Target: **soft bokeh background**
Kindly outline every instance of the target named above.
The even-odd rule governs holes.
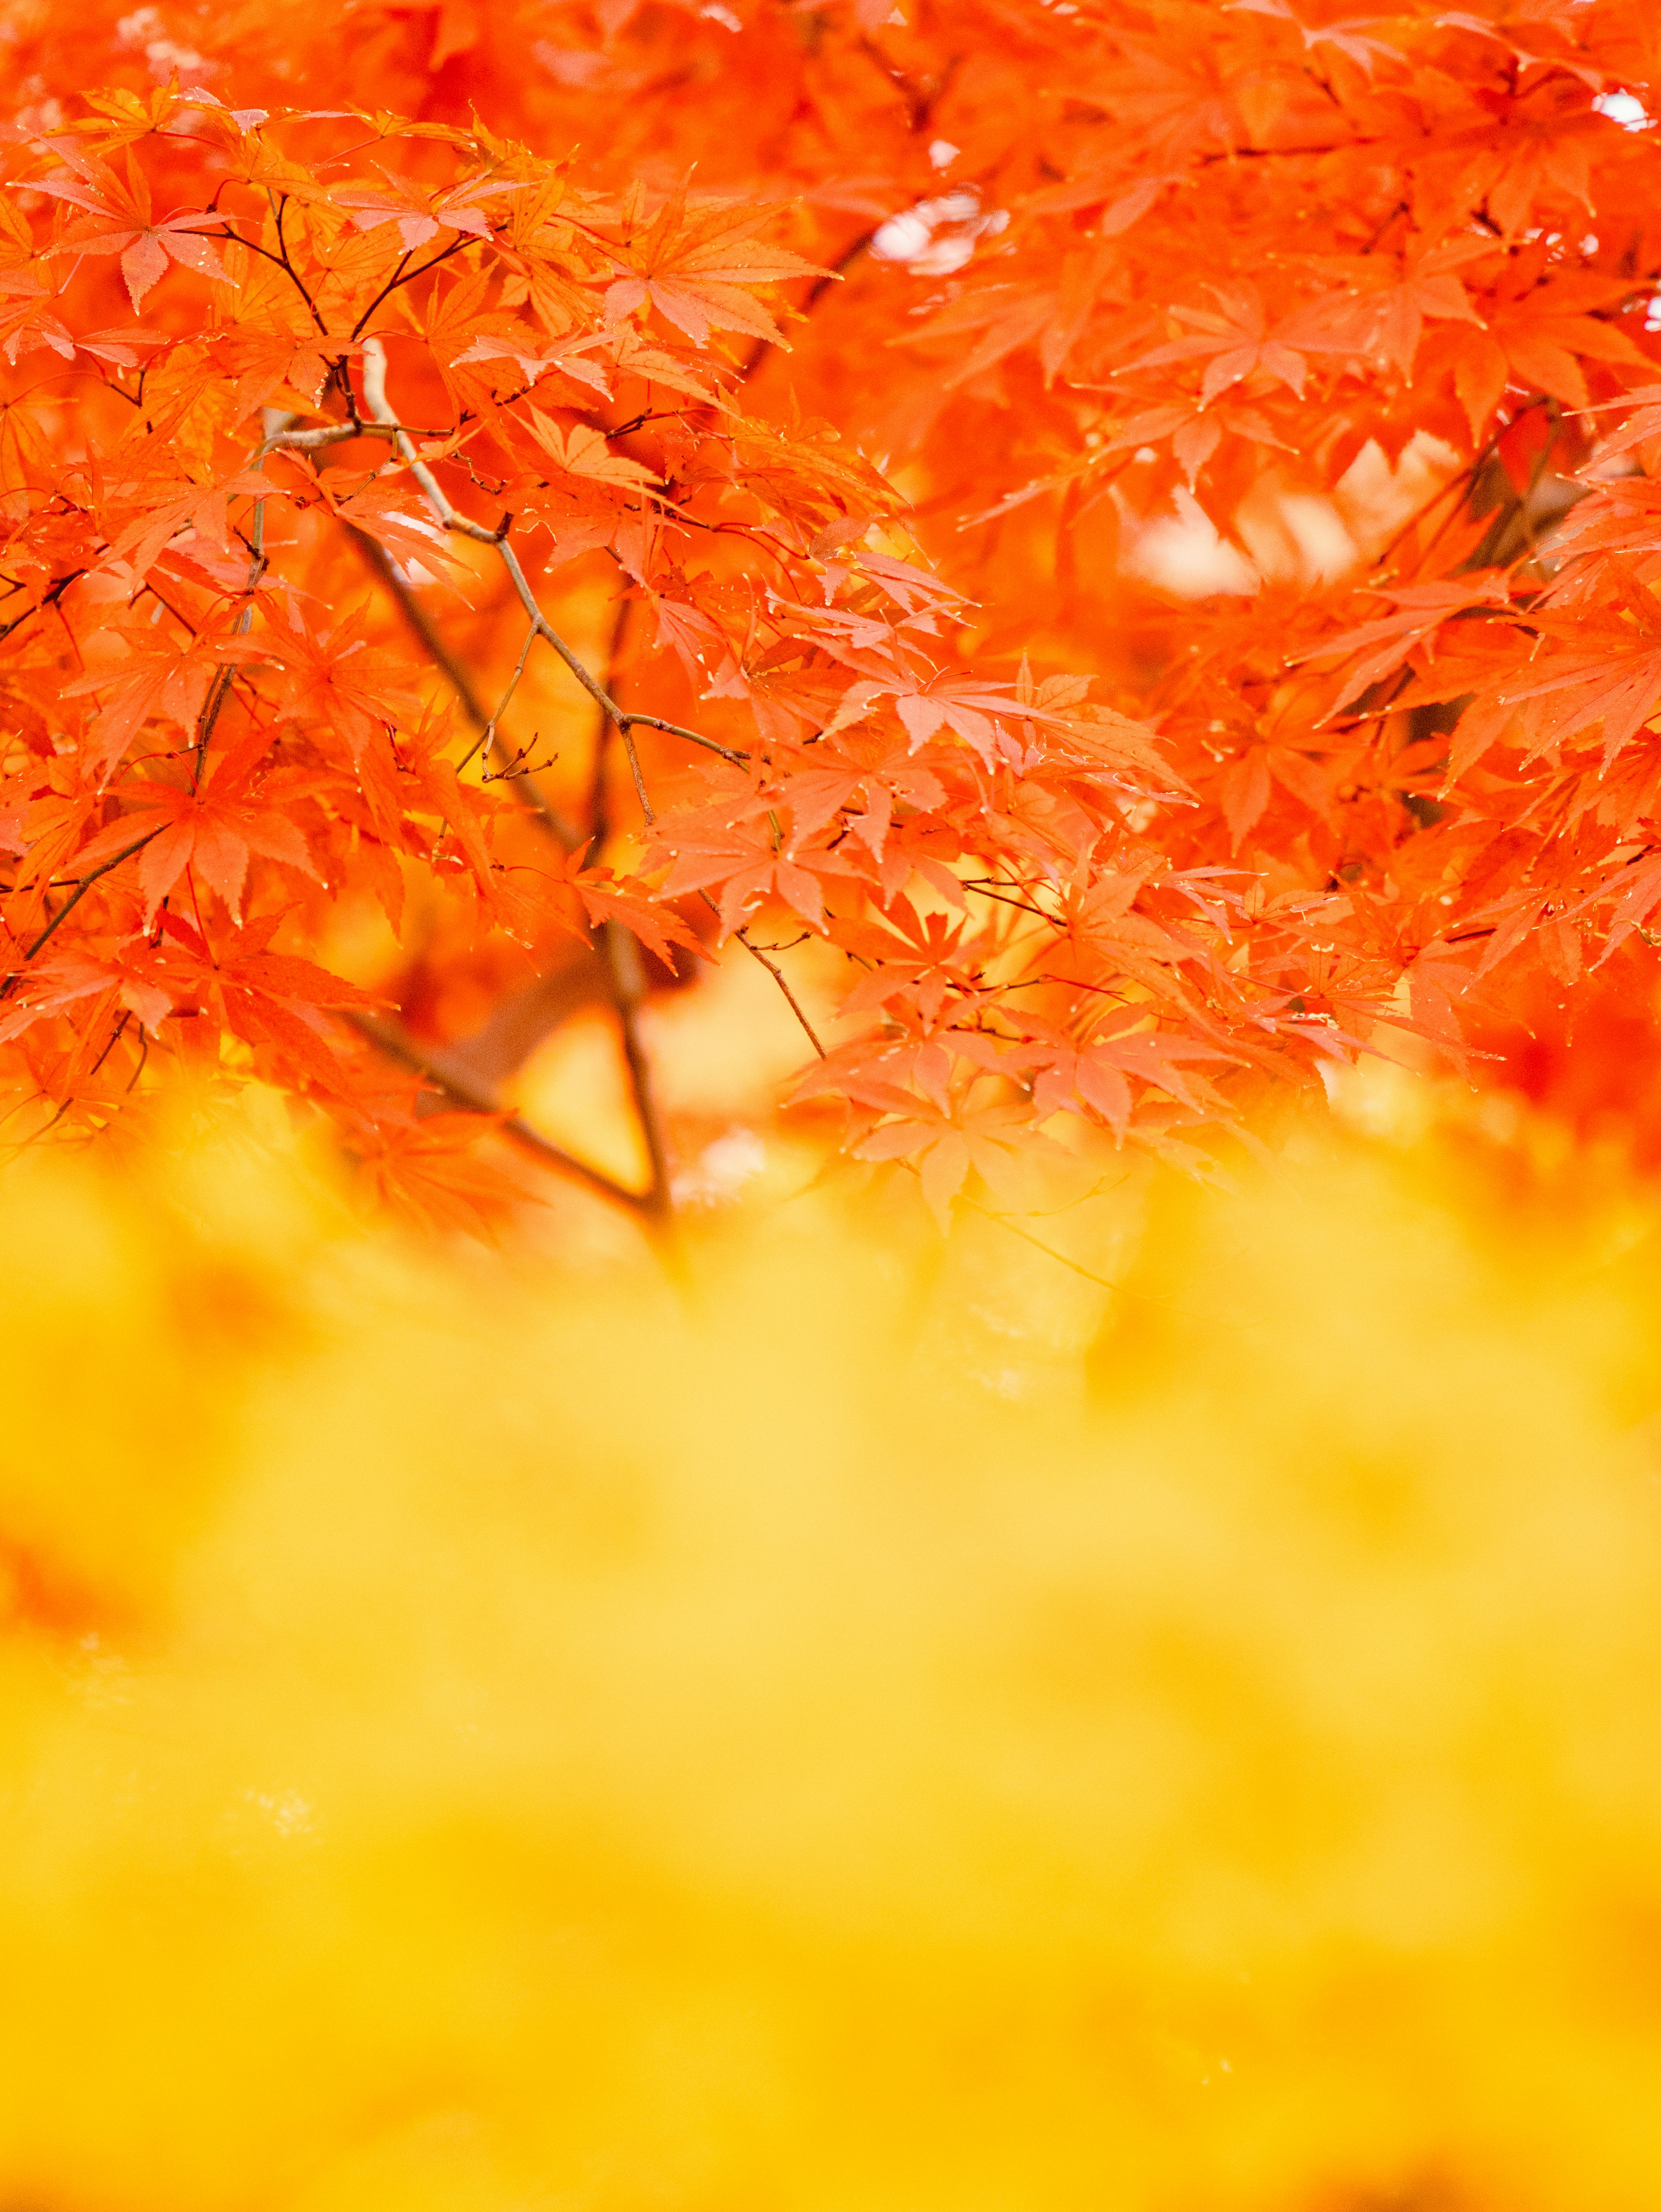
[[[133,1151],[19,1163],[0,1194],[3,1296],[0,2201],[27,2212],[709,2208],[1265,2212],[1647,2212],[1661,2191],[1661,1385],[1655,1200],[1628,1167],[1514,1106],[1504,1128],[1388,1073],[1341,1085],[1336,1127],[1283,1132],[1275,1164],[1229,1193],[1129,1173],[1078,1220],[1037,1224],[1095,1283],[974,1213],[941,1243],[902,1187],[698,1206],[675,1268],[600,1238],[555,1262],[528,1237],[440,1252],[359,1225],[345,1185],[261,1097],[186,1111]]]

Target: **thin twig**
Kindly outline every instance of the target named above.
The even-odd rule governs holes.
[[[656,817],[647,791],[638,753],[633,739],[632,726],[626,721],[618,724],[645,826],[650,828],[655,823]]]
[[[794,314],[804,320],[827,291],[838,281],[853,262],[867,249],[880,226],[873,225],[857,235],[814,281]],[[782,338],[758,338],[744,362],[738,380],[740,386],[749,383],[771,349],[784,343]]]
[[[268,258],[274,258],[286,272],[305,301],[319,332],[326,337],[330,335],[327,325],[318,308],[315,301],[294,267],[289,257],[283,227],[288,199],[288,194],[277,195],[271,186],[267,186],[267,200],[273,211],[275,232],[278,244],[278,256],[273,257],[265,247],[252,240],[244,239],[240,242]],[[231,236],[240,236],[232,230]]]
[[[754,944],[745,927],[739,927],[733,933],[738,941],[771,975],[818,1057],[824,1060],[829,1054],[780,967]],[[711,909],[718,914],[720,910],[715,902],[706,890],[700,894]]]
[[[650,1218],[666,1218],[669,1210],[669,1182],[664,1133],[649,1081],[648,1062],[638,1029],[638,1007],[645,992],[645,979],[633,937],[613,922],[593,933],[593,940],[605,966],[609,996],[617,1013],[638,1123],[652,1176],[647,1192],[629,1200]],[[411,630],[451,684],[467,717],[488,743],[492,757],[507,762],[506,745],[493,726],[508,702],[505,697],[493,716],[485,708],[466,668],[456,659],[382,546],[363,532],[352,532],[362,552],[389,589]],[[513,787],[553,839],[569,854],[593,842],[593,831],[579,830],[543,797],[529,777],[514,777]]]
[[[244,605],[233,626],[232,635],[245,635],[252,627],[255,592],[267,563],[264,551],[265,502],[263,497],[255,499],[250,536],[251,556]],[[234,669],[229,662],[216,675],[198,720],[193,783],[198,788],[203,780],[210,741],[231,686]],[[248,460],[252,471],[261,471],[265,453],[272,443],[284,436],[295,418],[290,412],[266,408],[263,412],[264,439]]]
[[[730,748],[693,730],[648,714],[629,711],[618,716],[619,728],[628,729],[637,726],[648,727],[684,738],[717,754],[732,764],[739,767],[747,767],[750,756],[741,749]]]
[[[459,233],[450,245],[414,270],[406,268],[411,255],[406,253],[396,267],[392,276],[372,301],[353,328],[351,337],[356,339],[377,308],[393,289],[405,283],[412,283],[465,248],[470,241],[467,233]]]
[[[507,689],[472,748],[456,764],[457,774],[469,763],[481,748],[492,748],[496,744],[499,720],[508,707],[522,678],[538,632],[532,629],[528,630]]]
[[[1432,514],[1440,501],[1463,487],[1473,490],[1481,471],[1497,451],[1506,434],[1524,416],[1547,402],[1547,396],[1542,392],[1515,410],[1511,422],[1488,441],[1467,467],[1451,478],[1402,526],[1374,562],[1374,574],[1380,574],[1404,538]],[[1457,503],[1420,552],[1421,562],[1445,532],[1458,509]]]
[[[960,1202],[993,1221],[1041,1253],[1098,1286],[1111,1292],[1117,1292],[1122,1286],[1098,1275],[1018,1225],[1008,1217],[983,1205],[972,1198],[960,1194]]]
[[[993,1221],[1049,1258],[1101,1288],[1117,1294],[1123,1286],[1098,1275],[1018,1225],[1007,1215],[996,1212],[964,1192],[958,1193],[955,1201]],[[915,1161],[902,1158],[897,1164],[921,1179],[921,1170]]]
[[[655,1218],[667,1218],[672,1210],[667,1150],[648,1055],[639,1025],[639,1010],[646,994],[646,981],[638,940],[623,924],[608,920],[598,933],[617,1016],[636,1119],[648,1157],[651,1181],[639,1200],[642,1212]]]
[[[21,614],[0,627],[0,641],[3,641],[26,623],[49,606],[56,607],[64,592],[86,572],[82,569],[76,568],[54,582],[44,594]]]
[[[465,716],[477,732],[487,731],[492,719],[466,669],[455,657],[385,548],[375,539],[354,527],[350,532],[362,556],[386,586],[410,629],[453,688]],[[567,854],[577,849],[586,842],[584,834],[542,794],[533,778],[521,775],[512,780],[515,795]],[[504,770],[514,763],[510,753],[499,735],[491,739],[490,750],[499,768]]]
[[[732,933],[771,975],[820,1059],[829,1056],[822,1042],[780,967],[757,947],[741,926]],[[648,793],[630,725],[643,717],[623,716],[617,718],[644,823],[650,829],[657,818]],[[705,904],[719,916],[720,908],[707,890],[700,892]]]
[[[587,822],[596,856],[603,850],[611,828],[608,775],[608,742],[612,725],[603,718],[599,724],[590,776]],[[635,602],[621,594],[616,602],[606,661],[608,690],[617,696]]]

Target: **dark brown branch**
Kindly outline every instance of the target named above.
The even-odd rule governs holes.
[[[662,1125],[650,1084],[648,1065],[636,1017],[646,987],[638,947],[630,933],[613,923],[593,933],[593,941],[605,967],[609,997],[617,1012],[636,1115],[652,1176],[647,1191],[629,1201],[651,1218],[666,1218],[670,1209],[667,1164]],[[391,592],[409,628],[449,682],[469,720],[488,743],[492,758],[511,766],[511,757],[466,668],[454,655],[383,547],[362,532],[353,532],[362,552]],[[543,797],[530,777],[514,776],[512,787],[565,853],[592,842],[593,832],[579,830]],[[601,720],[601,744],[611,723]]]
[[[79,880],[78,886],[69,899],[25,950],[22,957],[25,963],[33,961],[79,902],[97,881],[148,845],[160,832],[159,825]],[[9,995],[16,981],[19,971],[15,970],[0,983],[0,999]]]
[[[354,340],[359,337],[376,309],[391,293],[403,284],[412,283],[453,257],[469,243],[468,234],[459,233],[449,246],[413,270],[406,268],[410,256],[406,253],[381,291],[376,295],[350,333]]]
[[[480,1081],[457,1055],[420,1044],[398,1024],[373,1016],[347,1011],[341,1018],[386,1055],[418,1073],[463,1111],[496,1115],[503,1111],[490,1086]],[[548,1166],[578,1181],[593,1193],[640,1215],[651,1218],[657,1211],[649,1191],[638,1194],[546,1139],[520,1115],[509,1114],[500,1121],[501,1131]]]
[[[21,615],[0,627],[0,641],[8,638],[26,622],[49,606],[57,606],[63,594],[71,584],[86,572],[77,568],[54,582],[43,595]]]
[[[647,1150],[660,1212],[666,1217],[671,1206],[666,1151],[648,1059],[639,1029],[638,1011],[646,988],[639,945],[630,932],[611,921],[597,933],[606,963],[636,1117]],[[645,811],[650,812],[638,775],[629,726],[603,714],[598,726],[590,786],[588,832],[593,855],[598,860],[611,830],[607,782],[609,741],[613,726],[618,728],[627,746]],[[630,601],[619,600],[608,656],[606,690],[615,698],[619,665],[630,621]]]
[[[648,1056],[639,1028],[638,1012],[647,990],[639,942],[624,926],[609,920],[599,933],[619,1024],[623,1048],[636,1118],[648,1158],[650,1182],[641,1200],[642,1210],[654,1218],[666,1218],[672,1209],[666,1147]]]
[[[1469,465],[1444,483],[1396,532],[1375,561],[1373,573],[1384,579],[1392,574],[1385,566],[1402,542],[1451,493],[1460,496],[1420,554],[1421,562],[1445,532],[1465,500],[1475,489],[1482,471],[1497,453],[1505,435],[1523,416],[1548,403],[1547,395],[1540,392],[1515,410],[1509,422],[1491,438]]]
[[[466,718],[481,737],[491,730],[492,718],[465,667],[453,654],[416,594],[406,583],[384,546],[367,534],[352,528],[351,534],[366,562],[386,586],[407,627],[450,684]],[[542,795],[531,777],[514,776],[512,787],[522,804],[534,814],[565,852],[575,851],[585,841],[583,833]],[[512,756],[499,735],[491,734],[490,748],[492,759],[502,770],[512,765]]]

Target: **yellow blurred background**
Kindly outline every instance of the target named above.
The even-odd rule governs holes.
[[[0,1188],[5,1423],[0,1470],[0,2203],[20,2212],[1652,2212],[1661,2194],[1661,1212],[1646,1186],[1547,1131],[1439,1121],[1394,1074],[1341,1093],[1335,1127],[1296,1132],[1235,1192],[1129,1174],[1079,1224],[1038,1224],[1073,1267],[972,1213],[943,1242],[894,1188],[702,1203],[672,1267],[618,1239],[435,1248],[361,1224],[337,1175],[265,1097],[186,1109],[135,1149],[21,1160]]]

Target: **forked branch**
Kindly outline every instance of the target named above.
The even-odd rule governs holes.
[[[457,1056],[422,1045],[398,1024],[373,1015],[346,1011],[342,1018],[389,1057],[414,1071],[465,1111],[499,1115],[502,1109],[490,1086],[480,1082]],[[656,1197],[656,1181],[644,1191],[636,1192],[546,1139],[520,1115],[508,1113],[499,1123],[503,1133],[544,1164],[582,1183],[588,1190],[648,1220],[660,1217],[665,1210]]]

